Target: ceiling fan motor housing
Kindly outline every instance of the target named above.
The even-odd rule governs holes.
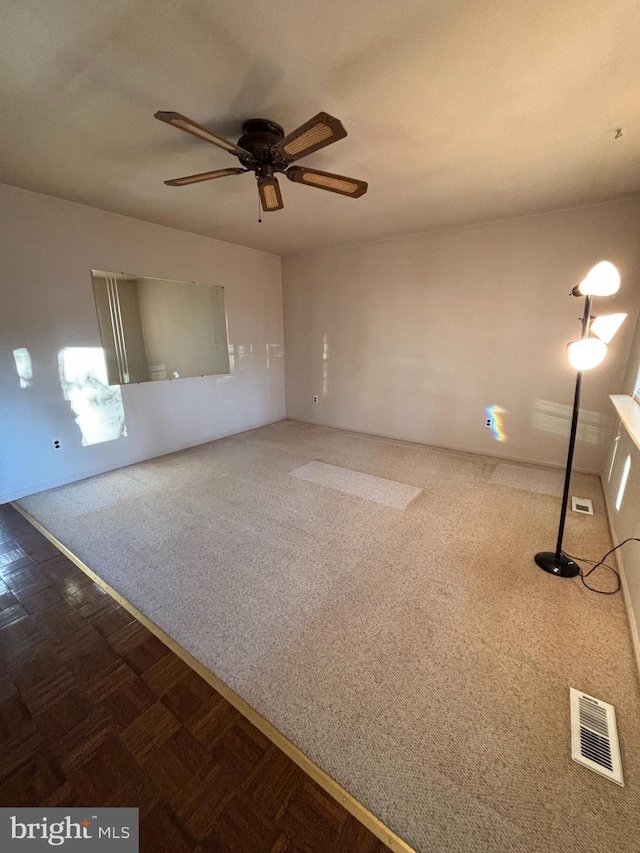
[[[278,124],[272,121],[264,119],[249,119],[243,123],[243,134],[238,141],[239,146],[249,152],[251,158],[239,155],[238,159],[246,168],[255,169],[256,164],[262,167],[271,167],[267,170],[272,174],[274,169],[283,172],[286,167],[286,163],[279,164],[275,159],[271,149],[284,138],[283,128]]]

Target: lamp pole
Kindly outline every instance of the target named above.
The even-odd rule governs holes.
[[[567,346],[569,361],[577,371],[577,375],[562,503],[557,542],[555,552],[540,552],[535,555],[535,563],[548,573],[561,577],[573,577],[581,573],[581,568],[561,551],[566,518],[573,458],[576,440],[583,371],[596,366],[605,358],[607,346],[626,317],[624,313],[613,314],[594,318],[591,315],[592,296],[608,296],[616,293],[620,285],[620,276],[615,266],[610,261],[601,261],[591,269],[584,280],[571,291],[571,295],[578,297],[585,296],[585,303],[582,321],[582,332],[580,340],[572,342]],[[596,337],[589,337],[591,331]]]
[[[572,465],[576,439],[583,374],[583,370],[578,370],[577,374],[567,460],[562,503],[556,549],[555,553],[549,552],[541,552],[535,555],[536,564],[546,571],[561,577],[573,577],[579,574],[580,568],[575,562],[562,553],[562,545],[569,495]],[[591,295],[586,295],[585,300],[585,306],[582,321],[582,339],[588,338],[591,315]],[[575,295],[579,293],[571,292]]]

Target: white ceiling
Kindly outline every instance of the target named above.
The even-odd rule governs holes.
[[[3,0],[0,15],[0,181],[116,212],[280,254],[558,208],[640,193],[640,3],[632,0],[220,0]],[[165,187],[162,180],[237,164],[226,152],[153,119],[155,110],[175,110],[236,141],[244,118],[259,116],[279,121],[287,132],[323,109],[343,121],[349,137],[304,159],[305,164],[369,181],[369,193],[357,200],[280,180],[286,209],[258,217],[258,193],[251,173],[181,188]]]

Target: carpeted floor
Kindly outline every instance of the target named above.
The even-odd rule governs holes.
[[[640,807],[640,696],[622,597],[590,594],[578,581],[550,577],[533,564],[534,552],[554,549],[562,483],[556,471],[286,421],[23,499],[20,503],[77,556],[218,675],[418,851],[572,851],[637,851]],[[569,685],[616,705],[626,787],[621,788],[570,761]],[[316,461],[422,489],[404,508],[395,508],[291,475],[295,469]],[[598,559],[610,546],[601,490],[596,477],[576,474],[571,493],[594,500],[594,517],[569,513],[565,545],[570,554]]]

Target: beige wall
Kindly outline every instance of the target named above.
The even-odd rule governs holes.
[[[618,545],[629,537],[640,537],[640,451],[618,419],[611,434],[611,442],[602,477],[605,496],[613,536],[614,544]],[[631,632],[639,666],[640,668],[640,643],[639,639],[640,619],[640,543],[628,542],[617,554],[618,565],[622,567],[624,578],[624,591],[629,617]],[[616,508],[617,497],[622,484],[622,477],[627,458],[630,458],[631,464],[619,508]]]
[[[284,382],[280,259],[274,255],[144,222],[0,184],[0,502],[281,419],[284,415]],[[59,353],[66,348],[99,348],[101,342],[91,279],[91,269],[133,272],[145,276],[224,285],[230,345],[236,355],[231,374],[122,386],[122,397],[127,436],[86,447],[68,399],[63,395],[58,366]],[[12,353],[16,349],[28,348],[33,364],[33,380],[29,388],[21,388]],[[61,439],[61,450],[53,451],[51,439]]]
[[[610,436],[602,476],[603,485],[614,542],[616,546],[629,537],[640,537],[640,451],[621,421],[616,417]],[[625,586],[624,590],[636,655],[640,666],[640,542],[629,542],[618,551],[618,563],[622,568]],[[621,393],[632,395],[640,364],[640,320],[636,328]],[[626,458],[630,458],[630,469],[618,509],[616,504],[621,485]]]
[[[283,259],[287,413],[292,418],[431,444],[564,465],[575,377],[566,359],[565,344],[579,336],[583,302],[568,295],[594,263],[606,257],[618,265],[624,282],[619,294],[601,302],[603,311],[627,311],[631,317],[614,342],[606,362],[586,377],[575,466],[595,472],[601,469],[613,416],[607,396],[620,390],[639,305],[640,283],[640,199],[474,226],[290,256]],[[499,444],[484,425],[486,406],[502,406],[507,441]]]

